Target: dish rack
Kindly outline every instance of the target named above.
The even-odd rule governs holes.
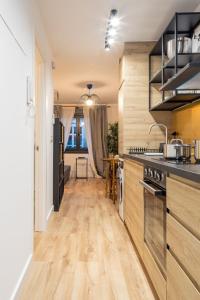
[[[131,154],[137,154],[152,153],[160,153],[162,152],[158,149],[151,149],[143,147],[139,147],[135,146],[137,147],[130,147],[128,150],[130,155]]]

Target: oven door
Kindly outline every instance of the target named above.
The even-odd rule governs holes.
[[[158,266],[164,276],[166,276],[166,192],[149,181],[140,181],[144,188],[144,239],[146,244]]]

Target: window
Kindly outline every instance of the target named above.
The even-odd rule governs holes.
[[[65,152],[72,153],[86,153],[88,152],[87,145],[85,128],[85,124],[84,119],[83,112],[82,108],[76,108],[74,117],[72,121],[70,134]]]

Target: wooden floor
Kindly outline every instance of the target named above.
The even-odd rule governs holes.
[[[87,182],[85,181],[69,182],[65,189],[65,194],[61,209],[59,213],[53,213],[49,222],[47,232],[43,233],[36,233],[35,238],[35,248],[34,257],[19,296],[19,300],[52,300],[50,299],[63,300],[73,299],[80,300],[113,300],[111,299],[132,300],[153,300],[154,298],[141,266],[129,238],[125,228],[118,215],[114,206],[110,200],[104,198],[104,186],[102,180],[91,179]]]

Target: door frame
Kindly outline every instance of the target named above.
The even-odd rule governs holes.
[[[47,187],[46,178],[47,180],[46,171],[46,131],[45,112],[46,100],[45,94],[46,90],[45,81],[45,63],[41,53],[40,48],[36,39],[35,44],[34,74],[34,78],[35,110],[34,135],[34,231],[45,231],[47,223],[46,216],[46,191]],[[36,134],[39,135],[39,140],[36,140]],[[37,71],[36,64],[38,68],[38,73]]]

